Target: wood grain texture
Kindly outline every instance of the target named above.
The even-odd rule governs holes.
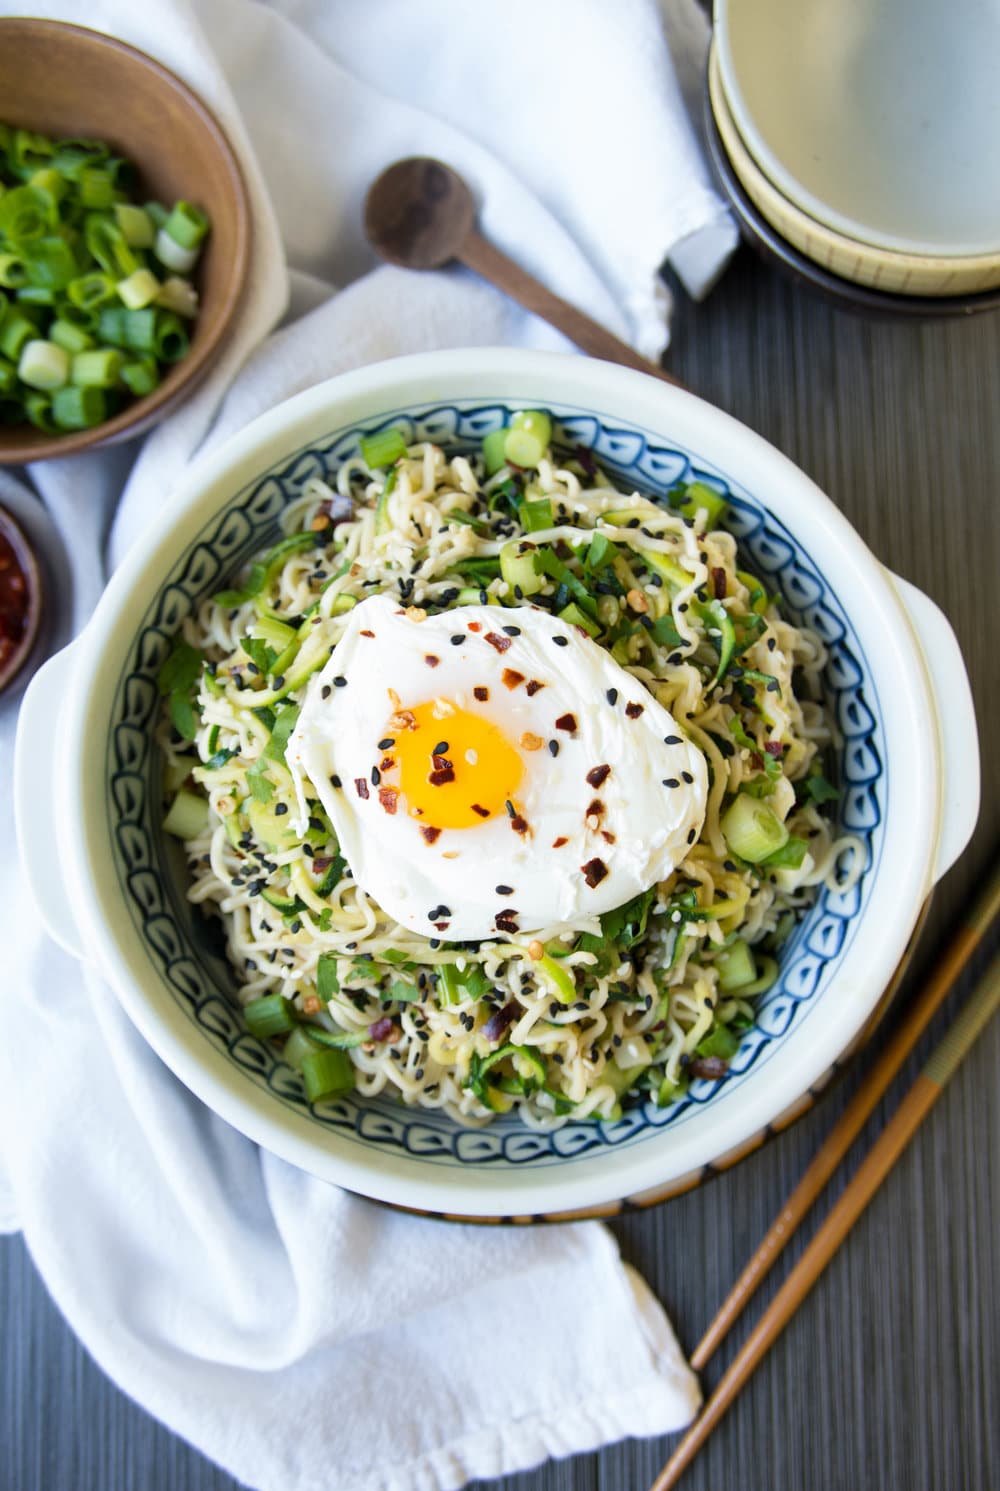
[[[1000,1464],[1000,1249],[995,1218],[1000,1208],[1000,1022],[992,1022],[825,1274],[681,1484],[696,1491],[995,1491]],[[883,561],[935,597],[954,623],[971,672],[984,746],[984,810],[974,843],[938,891],[924,941],[899,998],[905,1003],[990,859],[1000,832],[1000,701],[995,637],[1000,617],[1000,316],[922,326],[860,319],[813,299],[743,253],[705,306],[678,299],[670,366],[684,382],[771,439],[830,493]],[[149,1419],[107,1383],[63,1325],[15,1238],[0,1250],[0,1491],[232,1491],[236,1484]],[[681,1339],[690,1349],[890,1033],[892,1016],[874,1044],[814,1111],[733,1170],[665,1206],[612,1224],[627,1257],[638,1266],[670,1310]],[[499,1491],[645,1491],[677,1440],[632,1441],[490,1484]],[[816,1226],[942,1032],[941,1016],[929,1028],[817,1210]],[[807,1224],[706,1377],[713,1385],[812,1234]],[[986,941],[956,993],[965,996],[997,945]]]

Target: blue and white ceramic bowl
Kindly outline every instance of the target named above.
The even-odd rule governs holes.
[[[315,1174],[382,1201],[442,1214],[487,1218],[577,1213],[662,1198],[749,1148],[820,1082],[870,1018],[893,977],[929,891],[969,840],[979,806],[976,728],[964,666],[950,626],[932,602],[881,567],[835,507],[781,454],[729,417],[690,395],[643,375],[579,357],[477,349],[402,358],[331,380],[279,406],[192,467],[166,514],[117,572],[86,632],[39,673],[26,698],[19,732],[16,788],[26,869],[55,938],[96,961],[148,1042],[205,1103],[256,1141]],[[483,1130],[464,1130],[442,1114],[351,1096],[310,1106],[295,1072],[243,1029],[230,976],[185,898],[185,868],[160,828],[159,762],[152,742],[159,668],[184,617],[274,536],[281,511],[312,475],[327,475],[358,448],[359,436],[390,423],[448,447],[471,447],[524,406],[550,409],[565,442],[588,446],[621,481],[655,494],[681,478],[708,477],[729,492],[731,523],[756,569],[784,596],[789,612],[819,632],[830,649],[828,700],[840,727],[841,824],[865,844],[865,872],[848,895],[824,891],[782,955],[780,973],[722,1084],[698,1082],[670,1109],[638,1108],[615,1122],[573,1123],[543,1134],[504,1117]],[[62,854],[56,865],[46,850],[45,812],[58,824]]]

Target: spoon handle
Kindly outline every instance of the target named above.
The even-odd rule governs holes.
[[[583,351],[593,356],[620,364],[654,376],[677,387],[684,387],[678,380],[651,361],[647,359],[577,308],[550,291],[474,229],[465,236],[457,255],[461,262],[495,285],[528,310],[538,315],[561,331]]]

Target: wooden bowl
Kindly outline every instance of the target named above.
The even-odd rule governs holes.
[[[13,553],[16,566],[23,578],[24,609],[21,633],[13,649],[4,657],[0,648],[0,694],[14,681],[31,653],[38,636],[42,619],[44,594],[41,570],[33,549],[22,529],[7,509],[0,507],[0,537]],[[0,553],[0,566],[6,557]],[[0,585],[4,580],[5,576],[0,576]]]
[[[146,55],[116,39],[75,25],[18,17],[0,19],[0,120],[56,137],[82,136],[104,140],[135,164],[140,175],[139,200],[191,200],[210,215],[211,229],[195,275],[201,303],[188,354],[168,370],[154,393],[136,400],[94,429],[54,436],[26,424],[0,428],[0,464],[20,463],[66,455],[129,438],[149,428],[195,388],[220,353],[241,300],[249,263],[251,210],[237,158],[217,122],[197,96],[171,72]]]

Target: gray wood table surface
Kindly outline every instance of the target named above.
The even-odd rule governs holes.
[[[683,1482],[692,1491],[983,1491],[1000,1486],[1000,1096],[1000,1021],[993,1022],[842,1249]],[[805,469],[844,511],[882,561],[929,593],[952,618],[972,676],[984,753],[983,809],[975,841],[941,886],[898,1005],[904,1004],[988,865],[1000,840],[1000,517],[1000,314],[924,325],[861,319],[792,286],[743,251],[719,287],[702,307],[679,301],[669,365],[688,385],[762,434]],[[237,1484],[141,1411],[106,1380],[62,1322],[16,1237],[0,1250],[0,1491],[228,1491]],[[621,1245],[665,1303],[688,1350],[885,1041],[886,1027],[814,1111],[733,1170],[680,1199],[613,1224]],[[491,1484],[506,1491],[637,1491],[648,1486],[675,1440],[631,1441]],[[942,1029],[940,1016],[851,1155],[852,1165],[879,1128]],[[766,1303],[813,1228],[805,1228],[757,1302]],[[999,940],[992,937],[957,994],[964,994]],[[744,1327],[705,1375],[712,1387]],[[842,1188],[842,1176],[818,1207],[813,1226]],[[314,1491],[336,1491],[336,1467],[327,1482]]]

